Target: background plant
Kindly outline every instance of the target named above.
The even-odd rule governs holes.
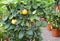
[[[60,13],[59,15],[60,10],[56,8],[58,7],[56,7],[55,8],[56,2],[56,0],[50,8],[49,7],[50,11],[49,12],[51,13],[46,16],[48,23],[49,21],[54,28],[59,28],[59,27],[60,23],[59,25],[60,21],[59,23],[60,17]],[[58,6],[58,5],[57,4],[57,6]]]

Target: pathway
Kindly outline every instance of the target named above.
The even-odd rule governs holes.
[[[51,31],[48,31],[44,26],[42,29],[42,33],[43,41],[60,41],[60,37],[52,37]]]

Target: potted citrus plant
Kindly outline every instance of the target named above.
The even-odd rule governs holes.
[[[53,27],[52,32],[52,36],[56,37],[59,36],[59,29],[57,24],[55,23],[53,23],[52,26]]]
[[[58,5],[60,11],[60,0],[59,1],[58,3],[59,7]]]
[[[21,1],[17,0],[15,1],[17,2],[12,1],[12,2],[7,1],[10,3],[6,4],[5,5],[7,9],[5,10],[7,10],[7,14],[5,15],[3,19],[3,23],[5,27],[6,31],[7,29],[9,41],[41,41],[42,37],[41,39],[41,35],[40,24],[41,24],[39,18],[38,19],[38,15],[39,11],[38,13],[39,10],[37,8],[41,5],[39,5],[41,1],[33,0],[28,0],[30,1],[26,0],[19,0]]]
[[[52,36],[56,37],[59,36],[58,25],[54,22],[52,20],[51,24],[53,28],[52,31]]]
[[[47,25],[46,26],[47,30],[51,31],[52,30],[51,25],[50,21],[51,23],[51,15],[47,15],[46,18]]]
[[[47,30],[51,31],[52,29],[50,21],[51,23],[52,20],[52,16],[51,18],[52,12],[51,14],[51,9],[53,9],[51,5],[46,11],[46,19],[47,25],[46,26]]]
[[[56,10],[60,10],[60,0],[55,0],[55,7],[54,5],[55,9]]]
[[[60,16],[59,12],[60,14],[59,10],[58,12],[54,12],[51,16],[52,20],[51,18],[51,22],[50,22],[53,28],[52,31],[52,35],[55,37],[59,36],[59,31],[60,25],[59,27],[60,23],[59,25],[60,21],[59,23],[60,18],[59,14]]]

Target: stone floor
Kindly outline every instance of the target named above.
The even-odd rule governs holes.
[[[42,29],[42,33],[43,41],[60,41],[60,37],[52,37],[51,31],[48,31],[44,26]]]

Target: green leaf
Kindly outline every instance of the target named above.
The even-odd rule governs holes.
[[[38,5],[37,7],[34,3],[33,8],[36,9],[37,9]]]
[[[15,24],[20,24],[21,22],[21,20],[19,19],[17,19],[17,23]]]
[[[38,26],[41,26],[41,23],[43,22],[39,21],[38,20],[38,24],[37,22]]]
[[[39,17],[38,16],[34,16],[35,21],[36,20],[39,20]]]
[[[1,32],[0,33],[0,38],[4,37],[3,36]]]
[[[24,32],[20,31],[19,34],[18,38],[19,36],[19,39],[22,39],[24,35]]]
[[[10,25],[9,23],[7,24],[5,24],[5,29],[8,29]]]
[[[31,30],[30,30],[26,32],[28,35],[33,35],[33,31]]]
[[[29,35],[26,36],[31,39],[33,36]]]
[[[13,17],[14,16],[10,16],[9,19],[12,19]]]
[[[11,12],[12,12],[12,16],[14,16],[15,17],[18,13],[17,14],[16,9],[12,9]]]
[[[1,0],[1,4],[8,4],[8,2],[3,0],[2,2]]]
[[[6,21],[8,18],[8,16],[5,16],[3,19],[3,21]]]
[[[37,0],[35,1],[40,2],[42,0]]]
[[[15,31],[19,31],[21,29],[17,27],[13,30]]]
[[[21,25],[22,27],[24,24],[24,22],[22,22]]]
[[[15,26],[13,25],[9,25],[11,26],[7,29],[10,30],[15,28]]]

